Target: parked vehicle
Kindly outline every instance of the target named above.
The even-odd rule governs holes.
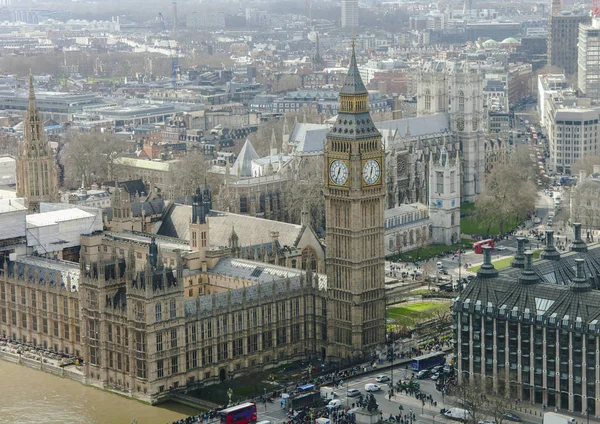
[[[522,420],[520,416],[513,412],[508,412],[503,415],[503,417],[504,419],[515,422],[521,422]]]
[[[386,383],[384,382],[390,381],[390,377],[389,377],[386,375],[379,375],[376,377],[376,381],[382,383]]]
[[[551,412],[545,412],[543,416],[543,424],[569,424],[575,422],[575,418],[560,414]]]

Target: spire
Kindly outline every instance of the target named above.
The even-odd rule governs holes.
[[[352,53],[351,55],[348,73],[346,79],[340,92],[340,94],[366,94],[367,90],[363,82],[359,72],[356,59],[354,38],[353,36],[352,47]]]
[[[270,155],[272,156],[276,156],[278,152],[277,146],[275,129],[272,129],[272,134],[270,148]]]
[[[28,110],[30,111],[34,111],[32,110],[37,109],[35,99],[34,85],[34,81],[31,69],[30,68],[29,75],[29,101]]]
[[[28,150],[36,149],[41,150],[45,147],[44,139],[43,126],[36,103],[34,87],[34,80],[30,69],[29,78],[29,93],[28,108],[25,115],[24,126],[24,140]]]

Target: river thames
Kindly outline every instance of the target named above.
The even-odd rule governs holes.
[[[140,424],[165,424],[198,413],[193,409],[174,403],[169,403],[154,407],[69,380],[8,362],[0,361],[0,423],[5,424],[25,423],[30,424],[68,424],[72,423],[99,424],[130,424],[134,418]]]

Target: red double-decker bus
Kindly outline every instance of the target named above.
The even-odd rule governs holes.
[[[482,254],[483,252],[483,247],[486,246],[490,246],[493,250],[494,248],[494,241],[491,239],[488,239],[476,242],[473,244],[473,248],[476,254]]]
[[[221,424],[244,424],[253,423],[257,421],[257,411],[255,403],[248,402],[219,411],[220,421]]]

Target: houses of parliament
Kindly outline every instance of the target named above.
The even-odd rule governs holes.
[[[234,253],[239,249],[235,225],[231,229],[228,245],[222,246],[211,239],[212,195],[208,187],[196,190],[187,224],[188,239],[130,231],[98,231],[82,234],[78,263],[28,255],[3,255],[0,270],[0,336],[82,358],[81,370],[84,382],[155,404],[167,399],[171,389],[210,384],[298,360],[318,359],[348,362],[370,354],[385,341],[384,261],[384,153],[380,133],[373,124],[368,109],[368,93],[360,77],[353,48],[348,74],[340,93],[338,121],[328,133],[324,169],[327,222],[325,269],[295,267],[295,263],[268,263],[245,259]],[[17,193],[24,198],[29,212],[37,211],[42,203],[57,200],[57,175],[51,152],[46,143],[30,77],[30,99],[25,121],[25,138],[19,150]],[[131,210],[113,210],[114,216],[126,217]]]

